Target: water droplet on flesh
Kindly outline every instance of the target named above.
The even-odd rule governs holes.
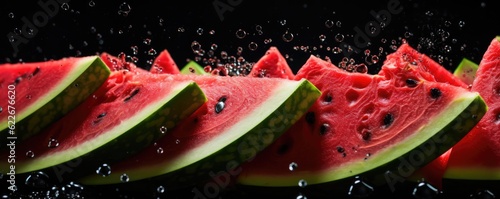
[[[163,126],[160,127],[160,132],[163,134],[167,132],[167,127]]]
[[[303,179],[301,179],[300,181],[299,179],[298,186],[302,188],[303,188],[307,186],[307,181]]]
[[[293,162],[289,164],[289,169],[290,171],[294,171],[298,166],[298,164],[294,162]]]
[[[158,155],[159,154],[163,154],[164,151],[163,148],[159,147],[157,150]]]
[[[48,143],[48,147],[50,148],[54,148],[59,146],[59,143],[57,139],[53,138],[51,138]]]
[[[35,156],[35,155],[33,151],[29,150],[30,151],[27,151],[25,155],[27,156],[25,157],[32,158]]]

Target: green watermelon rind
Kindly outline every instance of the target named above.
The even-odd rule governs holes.
[[[76,147],[54,154],[34,159],[30,159],[26,162],[16,162],[16,173],[20,174],[36,171],[43,171],[48,174],[53,174],[62,179],[67,180],[72,180],[96,171],[97,168],[104,163],[113,163],[133,154],[152,144],[164,134],[160,130],[161,127],[172,128],[180,121],[193,113],[208,100],[207,99],[200,87],[193,81],[186,81],[175,86],[169,94],[164,97],[161,101],[155,102],[140,110],[134,112],[134,116],[122,121],[109,132],[103,134]],[[68,165],[79,172],[71,172],[65,173],[61,178],[61,170],[68,167]]]
[[[283,133],[302,117],[314,102],[320,97],[321,93],[315,86],[306,79],[296,81],[289,81],[293,83],[284,83],[276,88],[274,93],[261,107],[257,108],[245,119],[234,125],[228,130],[213,140],[208,142],[202,146],[170,162],[166,162],[156,165],[142,165],[125,172],[130,178],[131,182],[127,183],[130,186],[149,184],[155,182],[161,183],[163,186],[176,187],[180,187],[192,185],[211,178],[214,173],[218,173],[222,171],[229,172],[233,176],[237,175],[237,166],[246,161],[250,161],[262,150],[273,142]],[[94,175],[88,176],[79,180],[82,184],[91,185],[109,185],[121,183],[119,177],[121,173],[114,173],[104,178],[98,175]],[[213,146],[218,146],[220,145],[225,146],[219,150],[214,151]]]
[[[479,66],[474,62],[466,58],[463,58],[462,60],[454,71],[453,75],[468,85],[472,85],[476,75],[476,72]]]
[[[38,101],[25,109],[26,111],[20,112],[16,112],[15,118],[16,118],[15,128],[16,136],[16,142],[19,143],[28,138],[40,132],[45,127],[59,119],[86,99],[106,81],[111,72],[102,60],[97,56],[91,56],[80,59],[76,64],[77,66],[72,70],[60,84],[53,89],[49,91],[42,97],[38,99],[32,99]],[[0,121],[0,135],[8,135],[9,129],[6,121]],[[4,146],[6,140],[2,139],[0,145]]]
[[[352,182],[355,176],[360,176],[376,186],[395,184],[404,181],[417,169],[424,166],[448,150],[468,133],[482,117],[488,108],[479,94],[471,92],[465,94],[451,103],[432,119],[430,119],[428,124],[422,127],[420,131],[402,141],[398,144],[376,153],[379,155],[372,155],[363,162],[358,161],[350,165],[344,165],[333,170],[319,172],[311,171],[307,171],[303,173],[295,172],[288,177],[273,178],[272,176],[247,176],[238,179],[238,183],[244,186],[271,187],[296,187],[299,180],[306,180],[308,186],[335,183],[337,182],[345,185],[346,181]],[[423,155],[424,159],[419,162],[414,159],[417,156]],[[408,167],[408,172],[403,171],[405,166]],[[431,150],[427,148],[431,146],[435,148]]]
[[[207,75],[210,73],[205,72],[203,67],[196,62],[192,60],[191,59],[180,71],[180,73],[185,75],[190,74],[203,75]]]

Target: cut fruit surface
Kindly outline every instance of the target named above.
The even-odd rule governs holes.
[[[252,161],[242,165],[242,172],[238,179],[239,183],[245,185],[276,187],[294,187],[300,181],[306,181],[308,185],[326,183],[359,176],[370,179],[373,183],[392,183],[410,175],[414,171],[440,156],[459,140],[473,127],[486,111],[486,106],[478,93],[469,91],[463,87],[452,86],[447,83],[433,82],[422,80],[406,84],[395,71],[386,71],[380,75],[372,75],[356,73],[349,73],[317,57],[311,56],[295,77],[307,79],[322,91],[322,95],[305,115],[281,137]],[[404,170],[404,164],[410,164],[410,170]]]
[[[163,74],[161,73],[170,74],[178,74],[180,73],[179,68],[171,56],[168,50],[164,49],[166,50],[161,51],[159,55],[155,58],[152,65],[150,69],[150,72],[156,74]]]
[[[257,153],[270,144],[300,118],[315,100],[319,97],[320,93],[310,82],[304,79],[299,81],[267,78],[255,78],[220,76],[192,75],[177,75],[172,78],[193,80],[199,85],[207,96],[208,102],[205,106],[173,129],[169,129],[168,133],[153,145],[134,156],[118,163],[110,165],[113,171],[108,177],[96,175],[89,176],[80,180],[84,184],[112,184],[121,183],[120,175],[125,173],[131,181],[136,181],[140,184],[146,181],[158,182],[165,186],[170,186],[174,187],[193,184],[208,180],[219,171],[229,172],[232,177],[238,174],[237,166],[241,163],[254,157]]]
[[[79,106],[70,112],[57,122],[51,125],[42,132],[28,139],[23,143],[16,146],[16,151],[20,154],[27,154],[16,157],[16,174],[19,174],[42,170],[48,174],[52,174],[60,180],[70,180],[80,175],[95,171],[101,165],[122,159],[150,145],[160,137],[164,135],[166,130],[172,128],[181,120],[189,116],[206,102],[206,97],[194,81],[184,80],[179,80],[169,77],[161,77],[150,74],[135,75],[130,72],[117,71],[112,73],[105,83]],[[0,165],[0,173],[7,173],[9,165],[4,160]],[[75,169],[79,172],[68,172],[67,165],[71,165],[71,171]]]
[[[104,63],[100,60],[98,56],[92,56],[88,57],[74,57],[42,62],[11,64],[4,64],[0,65],[0,89],[2,93],[0,96],[0,126],[1,144],[0,149],[6,148],[7,137],[16,138],[17,143],[21,142],[30,137],[38,133],[44,128],[59,119],[86,99],[100,86],[105,82],[110,72]]]
[[[277,47],[273,46],[266,51],[265,55],[258,60],[254,65],[248,77],[276,77],[290,79],[294,79],[295,75],[289,66],[284,56],[280,52]]]
[[[470,133],[453,148],[444,177],[445,179],[458,180],[488,180],[486,181],[500,180],[500,115],[500,97],[499,93],[500,89],[500,37],[496,36],[492,41],[484,54],[477,70],[476,77],[473,82],[471,90],[479,92],[484,99],[489,108],[487,113]]]

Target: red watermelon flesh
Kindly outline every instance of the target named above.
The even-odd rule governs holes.
[[[181,92],[179,91],[194,82],[187,80],[177,80],[167,77],[159,77],[151,74],[143,73],[139,75],[125,71],[114,71],[103,85],[79,106],[42,132],[26,140],[26,142],[16,146],[16,150],[20,154],[28,154],[16,156],[16,173],[23,173],[66,163],[72,161],[79,162],[78,158],[91,153],[99,149],[100,156],[106,156],[106,160],[112,161],[128,155],[120,152],[125,148],[130,153],[151,143],[163,134],[160,130],[160,125],[170,128],[175,125],[179,118],[185,118],[203,104],[206,100],[195,93],[187,93],[191,100],[183,99],[174,106],[163,109],[163,103],[171,98],[171,94]],[[104,150],[98,148],[109,143],[119,142],[120,136],[124,137],[126,131],[140,124],[141,122],[150,128],[158,126],[153,133],[147,133],[139,132],[132,135],[127,135],[129,139],[122,138],[127,144],[117,146],[112,144]],[[96,161],[101,158],[91,154],[92,161],[85,161],[81,164],[103,164]],[[0,169],[4,169],[8,165],[0,164]],[[143,130],[152,131],[141,125]],[[194,90],[190,91],[201,93],[201,90]],[[156,115],[151,116],[154,110]]]
[[[472,90],[480,93],[488,106],[488,110],[486,114],[471,132],[453,147],[445,174],[445,178],[450,179],[479,180],[500,180],[500,94],[500,37],[496,37],[490,43],[480,62],[475,78],[472,85]]]
[[[150,70],[151,73],[160,74],[162,73],[167,74],[180,74],[180,70],[168,51],[166,49],[160,52],[160,53],[155,59]]]
[[[248,76],[253,77],[274,77],[290,79],[294,79],[294,74],[287,62],[284,56],[279,52],[278,48],[273,46],[268,49],[263,57],[258,60],[253,66],[251,71]]]
[[[391,77],[402,79],[399,81],[403,86],[408,79],[419,80],[419,79],[429,81],[449,83],[449,84],[465,88],[469,88],[469,86],[456,77],[444,67],[426,55],[418,52],[417,50],[413,48],[407,43],[403,43],[396,51],[386,56],[386,58],[379,74],[387,76],[391,74],[398,74],[398,77]]]
[[[300,179],[304,179],[309,184],[315,184],[357,175],[376,166],[368,166],[371,159],[381,159],[386,156],[388,151],[397,151],[399,147],[392,144],[405,141],[410,143],[412,139],[421,141],[415,133],[421,125],[429,122],[453,100],[458,97],[471,94],[466,89],[437,82],[420,82],[411,87],[400,84],[400,80],[391,74],[385,73],[387,76],[345,72],[332,64],[319,58],[312,56],[298,72],[296,79],[305,78],[309,80],[322,91],[322,95],[311,108],[308,113],[275,142],[258,155],[254,160],[242,165],[242,173],[238,179],[241,184],[264,186],[296,186]],[[431,88],[437,88],[443,93],[437,100],[430,96]],[[294,165],[293,171],[289,169]]]

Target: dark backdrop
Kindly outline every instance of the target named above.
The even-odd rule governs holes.
[[[306,1],[302,0],[261,2],[248,0],[172,1],[161,2],[149,0],[134,1],[74,0],[41,0],[28,2],[16,1],[7,1],[1,6],[0,21],[2,25],[0,36],[0,62],[34,61],[107,52],[115,55],[121,52],[137,57],[139,67],[150,68],[148,61],[157,55],[148,53],[152,48],[158,52],[166,48],[180,67],[188,60],[197,58],[190,47],[193,41],[199,42],[205,51],[201,58],[211,57],[208,52],[212,44],[218,45],[213,56],[220,56],[220,52],[225,51],[230,55],[237,55],[238,47],[243,49],[241,55],[249,62],[256,62],[270,46],[277,46],[283,55],[287,55],[290,66],[296,71],[311,54],[330,57],[333,62],[338,62],[344,57],[354,58],[356,62],[362,63],[366,57],[365,50],[370,50],[370,56],[381,54],[380,60],[404,39],[420,51],[427,54],[451,70],[465,57],[478,62],[491,39],[500,34],[499,14],[489,0],[458,3],[450,0],[428,1],[360,1],[356,0],[342,1]],[[380,24],[372,13],[388,13],[391,2],[399,4],[401,11],[381,18],[387,22],[383,28],[375,29],[376,34],[360,36],[371,43],[367,46],[359,45],[353,40],[359,32],[365,33],[365,28],[371,21],[375,28]],[[357,47],[353,53],[333,54],[331,49],[346,44]],[[47,5],[58,4],[58,9],[52,8],[52,13],[47,12],[38,2]],[[295,36],[291,42],[284,41],[282,37],[287,31]],[[128,4],[131,9],[126,16],[118,14],[120,10],[127,10],[123,3]],[[237,38],[236,33],[239,28],[248,34],[242,39]],[[343,44],[334,39],[337,34],[344,35]],[[380,62],[369,67],[371,71],[377,71]],[[251,41],[258,45],[254,51],[248,47]],[[29,22],[36,28],[30,33]],[[138,51],[135,55],[132,46],[137,46]],[[320,41],[320,35],[324,35],[326,40]],[[151,39],[149,45],[143,42],[147,39]],[[11,43],[12,38],[22,39]],[[380,46],[384,52],[380,54]]]

